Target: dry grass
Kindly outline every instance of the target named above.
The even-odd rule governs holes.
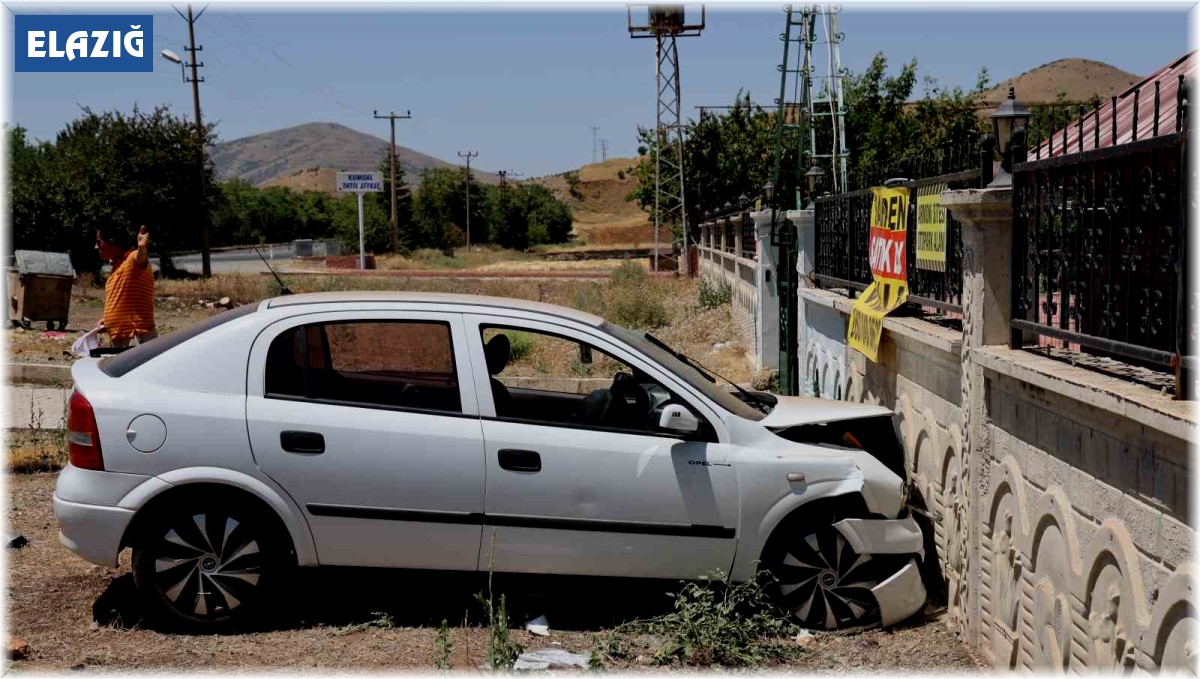
[[[448,257],[439,250],[433,249],[417,249],[408,256],[388,255],[377,257],[376,262],[377,269],[394,270],[472,270],[484,268],[500,263],[532,260],[532,255],[518,251],[491,246],[475,246],[470,249],[462,248],[455,249],[453,257]]]
[[[610,271],[627,262],[649,269],[650,263],[649,258],[630,259],[610,258],[600,259],[577,260],[569,261],[547,260],[508,261],[482,266],[477,270],[484,271],[523,272],[568,271]]]
[[[8,471],[21,474],[54,471],[62,468],[67,462],[65,431],[57,429],[23,429],[9,429],[6,434],[7,440],[6,467]]]

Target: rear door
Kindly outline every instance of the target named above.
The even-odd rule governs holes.
[[[484,486],[483,440],[460,314],[407,311],[366,311],[310,314],[274,323],[261,334],[252,349],[248,374],[247,422],[256,463],[286,490],[307,515],[321,564],[474,570],[478,561]]]

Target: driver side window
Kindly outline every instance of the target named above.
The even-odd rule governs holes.
[[[588,344],[570,338],[532,330],[484,325],[480,330],[497,418],[660,434],[665,433],[658,425],[663,407],[671,403],[683,403],[670,392],[643,372]]]

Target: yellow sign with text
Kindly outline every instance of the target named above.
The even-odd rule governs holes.
[[[937,184],[918,188],[917,197],[916,265],[918,269],[944,272],[946,267],[947,233],[947,210],[940,206],[940,194],[947,188],[946,184]]]
[[[864,354],[871,361],[877,361],[884,317],[906,302],[908,293],[907,278],[907,221],[909,213],[909,190],[905,188],[873,188],[873,201],[870,220],[869,259],[873,281],[856,300],[851,310],[847,338],[848,346]]]

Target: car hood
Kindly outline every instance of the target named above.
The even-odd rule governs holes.
[[[851,403],[817,398],[780,396],[776,405],[760,424],[772,430],[800,425],[813,424],[884,415],[890,415],[892,411],[882,406]]]

